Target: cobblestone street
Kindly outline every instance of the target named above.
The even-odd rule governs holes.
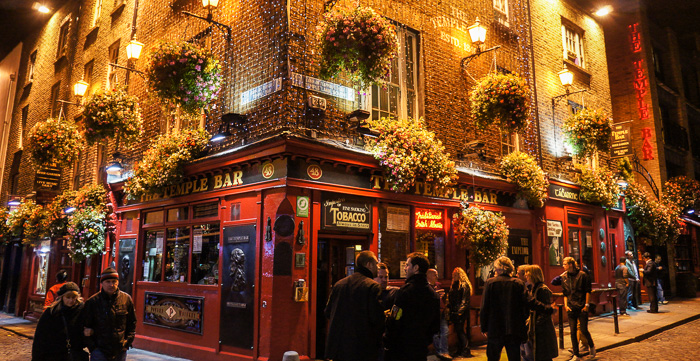
[[[700,319],[661,333],[643,341],[623,346],[618,347],[605,351],[599,353],[596,359],[609,361],[618,360],[632,361],[636,360],[671,361],[683,361],[700,360],[700,338],[697,337],[700,330]]]
[[[31,359],[31,349],[33,340],[26,338],[5,330],[0,330],[0,360],[7,361],[25,361]]]

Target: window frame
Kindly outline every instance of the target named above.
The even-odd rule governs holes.
[[[509,13],[508,0],[493,0],[493,7],[497,14],[498,14],[504,17],[502,18],[497,16],[499,23],[500,23],[505,26],[509,26]]]
[[[60,95],[60,88],[61,82],[60,80],[51,87],[50,104],[49,108],[50,112],[50,117],[55,118],[60,115],[61,106],[57,106]]]
[[[585,43],[585,31],[579,27],[568,21],[562,20],[562,33],[563,59],[581,68],[586,69]],[[573,46],[573,50],[572,52],[571,46]]]
[[[590,231],[592,247],[590,248],[591,254],[591,268],[589,268],[590,273],[592,276],[592,281],[595,282],[593,279],[597,265],[596,264],[596,235],[594,231],[595,217],[594,215],[574,210],[568,210],[566,213],[565,223],[566,227],[565,240],[565,253],[567,257],[573,257],[578,264],[580,269],[583,269],[585,252],[585,233]],[[579,249],[578,250],[578,257],[572,256],[572,245],[571,232],[577,232]],[[587,218],[591,220],[591,225],[584,225],[581,218]],[[569,221],[570,217],[578,217],[578,223],[572,223]]]
[[[118,68],[114,67],[109,63],[118,64],[119,59],[120,47],[120,39],[119,38],[108,47],[108,53],[107,76],[106,89],[110,89],[117,85],[118,82],[117,73]]]
[[[93,9],[93,17],[91,23],[91,29],[98,27],[98,24],[101,16],[101,12],[103,4],[103,0],[95,0],[95,3]]]
[[[29,60],[27,72],[27,84],[31,83],[34,81],[34,77],[36,68],[37,50],[35,50],[29,55]]]
[[[58,60],[65,56],[66,56],[69,39],[70,31],[70,18],[67,16],[63,21],[60,26],[59,31],[57,48],[56,53],[56,60]]]

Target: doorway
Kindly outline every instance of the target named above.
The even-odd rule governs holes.
[[[324,359],[327,328],[327,322],[324,314],[324,310],[333,284],[354,272],[354,262],[357,254],[364,250],[368,250],[370,242],[369,235],[323,235],[319,234],[318,240],[317,263],[316,294],[316,359]]]

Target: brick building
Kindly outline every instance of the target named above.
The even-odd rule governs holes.
[[[407,252],[425,251],[447,285],[453,267],[466,268],[477,290],[473,303],[478,304],[485,273],[470,266],[467,251],[456,246],[450,220],[463,199],[503,213],[510,228],[509,255],[519,263],[541,263],[549,279],[563,271],[557,262],[563,255],[575,255],[593,270],[599,288],[610,282],[615,249],[623,246],[621,214],[556,194],[576,194],[575,175],[564,151],[560,126],[573,107],[586,106],[611,110],[604,33],[596,20],[572,1],[458,0],[413,3],[369,0],[361,2],[391,20],[398,30],[400,50],[389,85],[356,92],[345,76],[326,82],[319,79],[319,43],[316,28],[326,7],[353,7],[354,2],[221,1],[210,17],[231,30],[187,15],[183,11],[207,18],[198,1],[74,0],[55,12],[40,33],[25,39],[2,188],[4,193],[46,201],[57,191],[35,188],[35,168],[21,152],[22,134],[37,122],[60,112],[56,100],[81,101],[71,95],[72,85],[81,79],[90,84],[88,94],[123,85],[141,100],[144,119],[144,140],[128,148],[111,140],[85,150],[73,168],[60,170],[60,190],[95,182],[107,183],[119,223],[102,257],[88,265],[62,264],[58,255],[65,254],[65,243],[56,239],[48,256],[25,249],[23,272],[36,279],[39,264],[48,264],[49,276],[60,267],[72,267],[74,282],[83,278],[84,294],[96,290],[95,272],[111,263],[119,268],[121,287],[133,295],[138,313],[136,347],[192,358],[279,360],[285,350],[296,350],[305,358],[323,358],[326,322],[322,312],[332,284],[352,271],[354,255],[363,248],[372,250],[389,266],[392,285],[403,284],[401,271]],[[471,157],[456,157],[459,179],[449,194],[437,194],[423,182],[402,195],[390,191],[377,161],[364,149],[357,118],[347,116],[359,108],[375,116],[422,117],[452,155],[473,153]],[[147,58],[127,62],[124,48],[134,37],[145,44],[144,54],[162,40],[190,41],[210,49],[224,67],[223,89],[215,107],[198,119],[186,119],[163,108],[147,93],[144,79],[130,69],[144,70]],[[164,193],[128,202],[123,196],[124,179],[155,137],[191,122],[216,133],[224,114],[245,115],[245,121],[223,143],[213,143],[207,155],[186,167],[186,180]],[[492,71],[520,73],[531,85],[531,125],[522,135],[504,134],[494,127],[479,132],[470,120],[469,93],[478,79]],[[550,176],[552,200],[542,209],[531,209],[497,170],[501,156],[518,149],[534,155]],[[484,49],[500,45],[499,49],[474,58],[465,69],[461,60],[475,51],[465,30],[478,19],[489,29]],[[43,297],[29,280],[17,301],[18,312],[30,311]],[[556,75],[565,66],[576,75],[572,91],[587,90],[551,101],[565,92]],[[118,151],[127,167],[122,174],[106,175],[105,166]],[[332,215],[340,209],[352,209],[362,221],[336,224]],[[574,161],[595,166],[611,166],[607,155]],[[80,121],[80,106],[67,104],[62,115]],[[307,106],[311,96],[326,99],[325,111]],[[236,272],[248,280],[243,287],[234,286],[231,279]],[[466,146],[475,142],[485,144],[477,153]],[[425,217],[438,221],[427,227],[421,221]],[[199,191],[181,191],[191,185]],[[607,305],[606,296],[595,300]]]

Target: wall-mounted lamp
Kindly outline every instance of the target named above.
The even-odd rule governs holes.
[[[457,158],[463,160],[475,157],[478,157],[480,160],[485,161],[487,160],[483,149],[486,143],[480,140],[475,140],[467,143],[463,149],[463,150],[457,153]]]
[[[613,9],[612,6],[608,5],[602,7],[593,13],[595,15],[600,17],[605,16],[611,13]]]
[[[128,60],[135,60],[139,59],[144,44],[140,42],[135,39],[132,39],[126,47],[127,57]]]
[[[240,130],[244,130],[247,122],[247,116],[244,114],[231,113],[227,113],[222,115],[221,119],[221,123],[217,132],[212,137],[210,140],[212,142],[218,142],[223,140],[232,135],[231,132],[231,128],[239,129]]]
[[[561,71],[557,73],[559,77],[561,83],[565,88],[567,92],[569,88],[567,88],[573,84],[573,76],[574,78],[573,72],[572,72],[565,66]]]
[[[477,16],[475,23],[467,28],[470,38],[472,45],[476,47],[475,53],[470,55],[466,57],[461,60],[461,67],[464,71],[473,59],[481,55],[486,53],[500,48],[502,46],[498,45],[493,47],[482,51],[480,46],[485,42],[487,29],[481,25],[478,17]]]
[[[119,153],[118,151],[113,154],[112,161],[108,163],[105,169],[105,173],[112,175],[119,176],[124,169],[123,163],[124,159],[120,152]]]
[[[73,213],[76,209],[76,208],[72,206],[69,206],[63,210],[66,215],[69,215]]]
[[[16,207],[22,204],[22,199],[19,197],[12,197],[8,202],[8,206],[12,207]]]
[[[187,11],[181,11],[181,13],[185,15],[203,20],[220,27],[227,31],[227,39],[229,43],[231,39],[232,30],[230,26],[223,24],[213,20],[213,16],[212,11],[214,9],[218,6],[218,0],[202,0],[202,5],[208,12],[206,18]]]
[[[34,2],[32,5],[32,9],[44,14],[48,14],[51,10],[45,4],[37,2]]]
[[[356,131],[360,134],[365,136],[372,137],[378,137],[380,133],[375,130],[371,129],[364,124],[364,120],[368,119],[370,116],[370,112],[360,109],[358,109],[348,114],[346,117],[347,120],[350,124],[357,123]]]
[[[84,81],[85,80],[81,80],[74,84],[74,95],[78,97],[83,97],[85,94],[90,84]]]
[[[555,153],[558,153],[556,125],[556,116],[555,111],[557,103],[570,95],[589,91],[587,89],[583,89],[571,92],[570,88],[573,83],[574,76],[573,72],[570,71],[566,65],[564,65],[563,69],[557,73],[561,84],[565,89],[565,93],[555,96],[551,100],[551,104],[553,127],[553,137],[554,141]]]

